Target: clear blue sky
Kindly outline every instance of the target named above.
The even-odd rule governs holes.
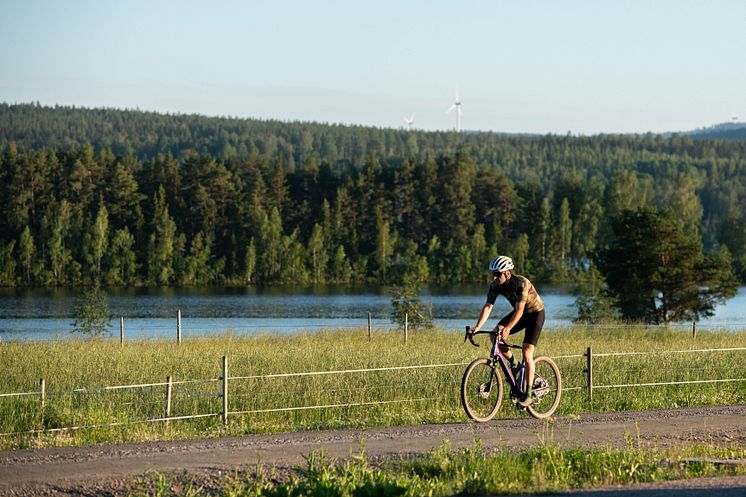
[[[385,0],[367,1],[160,1],[84,1],[0,0],[0,101],[141,109],[168,112],[398,127],[413,113],[417,129],[454,129],[455,115],[445,115],[458,89],[462,102],[464,128],[512,132],[593,133],[687,130],[746,116],[746,0],[559,1],[427,1]]]

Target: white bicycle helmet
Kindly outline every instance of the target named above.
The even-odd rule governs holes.
[[[506,256],[497,256],[490,262],[489,267],[489,272],[503,272],[511,270],[515,267],[511,258]]]

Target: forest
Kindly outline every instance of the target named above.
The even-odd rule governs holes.
[[[0,103],[0,286],[17,287],[102,285],[107,286],[166,286],[292,284],[397,284],[406,278],[441,284],[485,281],[485,265],[496,252],[512,255],[519,272],[539,281],[573,282],[593,265],[594,254],[610,240],[610,220],[626,210],[671,208],[683,224],[686,234],[706,248],[728,248],[734,272],[746,282],[746,141],[661,135],[536,136],[475,132],[434,132],[145,112],[137,110],[99,109]]]

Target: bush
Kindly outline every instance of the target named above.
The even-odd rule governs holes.
[[[110,322],[112,317],[108,305],[108,299],[106,294],[97,284],[84,291],[74,309],[74,318],[72,333],[78,333],[92,337],[97,337],[110,332]]]

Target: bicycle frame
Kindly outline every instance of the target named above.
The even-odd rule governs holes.
[[[509,347],[507,348],[521,349],[522,347],[505,342],[502,338],[498,336],[493,345],[489,355],[492,361],[497,360],[506,379],[511,388],[512,395],[519,398],[524,392],[519,383],[519,378],[515,377],[509,365],[507,360],[499,350],[500,344]],[[480,334],[499,335],[498,331],[479,331],[472,334],[469,333],[469,328],[467,325],[465,342],[467,338],[474,346],[479,347],[479,345],[473,341],[473,335]],[[522,375],[525,370],[525,360],[522,360],[519,367]],[[492,383],[495,379],[494,373],[489,379],[488,388],[492,388]]]

